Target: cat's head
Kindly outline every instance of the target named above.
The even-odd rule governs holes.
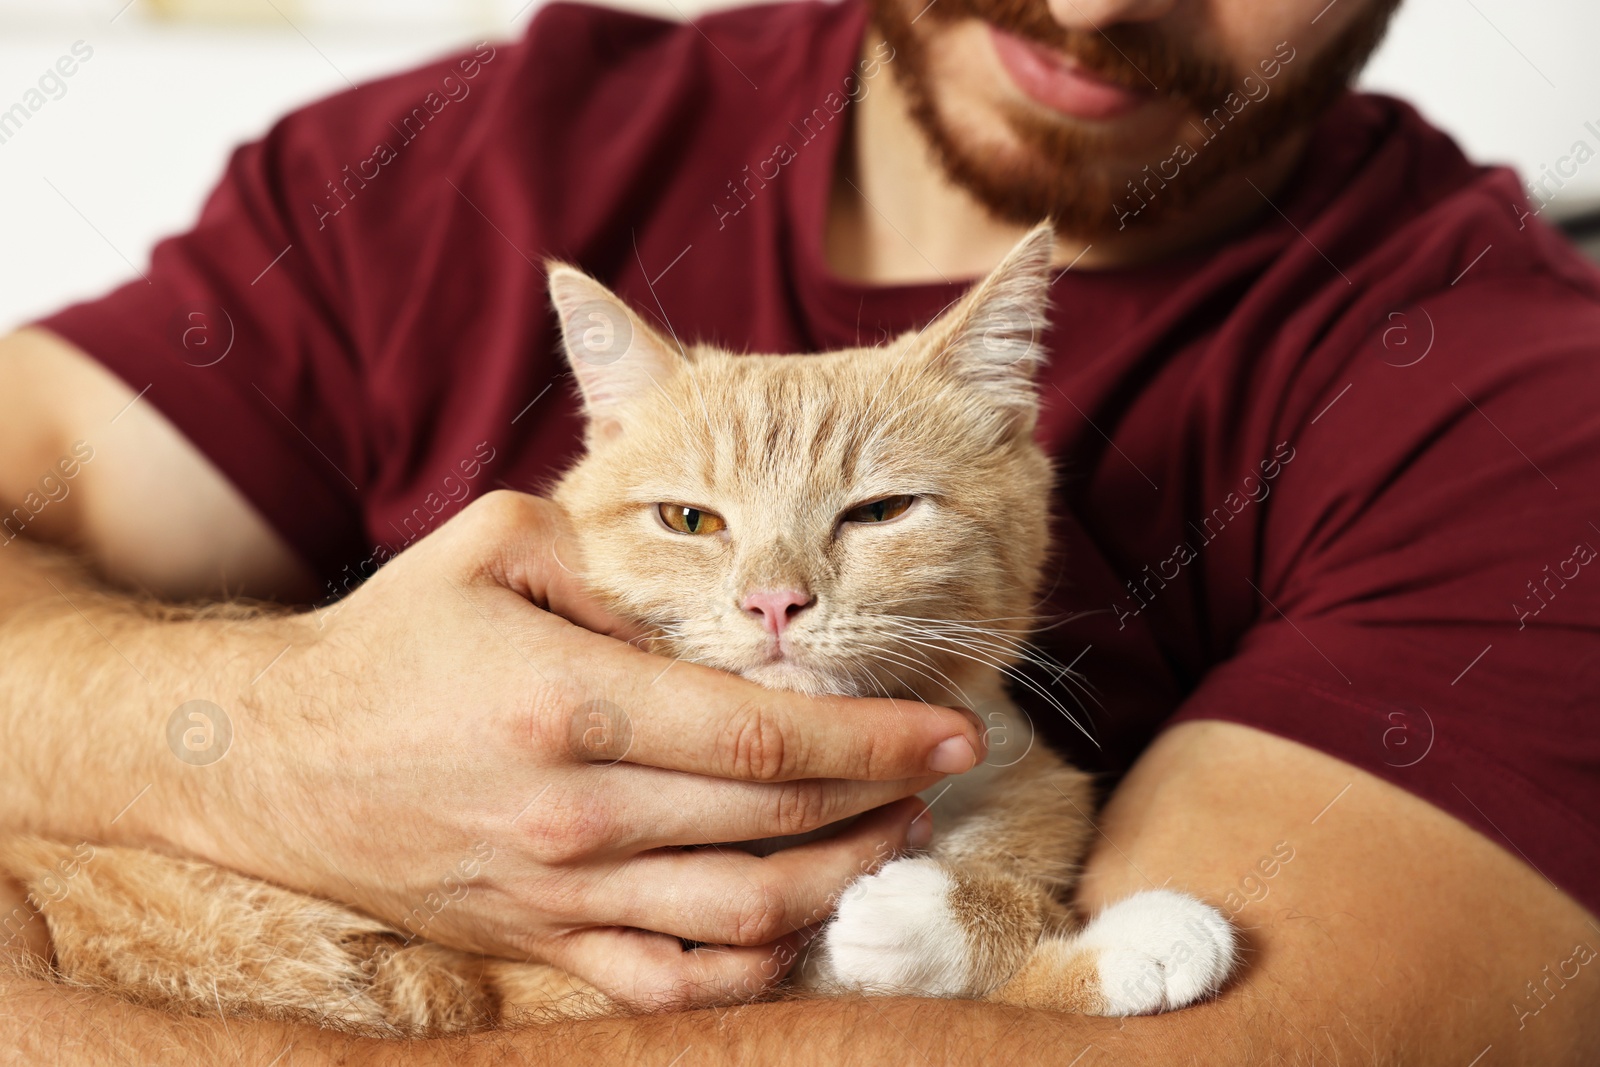
[[[813,355],[741,355],[664,336],[598,282],[564,264],[550,263],[550,288],[588,420],[587,451],[552,494],[572,518],[579,559],[567,559],[612,610],[654,628],[653,650],[745,675],[763,684],[813,693],[919,695],[933,702],[962,702],[950,688],[1016,660],[1016,644],[1030,627],[1047,540],[1051,469],[1032,435],[1038,413],[1034,378],[1043,360],[1053,231],[1044,224],[1028,234],[992,273],[925,329],[877,346]]]

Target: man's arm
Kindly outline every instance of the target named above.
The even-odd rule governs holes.
[[[0,835],[29,832],[70,842],[138,845],[200,859],[359,909],[457,948],[556,963],[623,1002],[704,1003],[772,981],[769,943],[823,907],[854,873],[902,847],[929,824],[913,794],[982,757],[981,731],[971,715],[927,706],[782,693],[694,664],[663,672],[663,661],[613,638],[626,626],[585,594],[559,557],[567,521],[550,502],[502,491],[476,499],[326,612],[291,614],[232,604],[179,608],[116,588],[139,584],[168,597],[293,591],[304,570],[201,454],[132,389],[62,342],[33,333],[0,343],[0,390],[17,414],[0,422],[0,499],[10,504],[0,566]],[[671,847],[801,833],[867,811],[847,832],[768,857]],[[437,906],[439,885],[487,849],[469,892]],[[596,716],[628,743],[620,754],[591,740]],[[737,947],[718,953],[682,953],[679,937]],[[659,932],[652,939],[618,933],[619,926]]]
[[[1109,802],[1080,897],[1089,911],[1151,885],[1171,884],[1233,909],[1248,943],[1243,971],[1215,1001],[1161,1016],[1121,1020],[1056,1015],[977,1003],[902,999],[782,1002],[641,1018],[562,1023],[539,1029],[432,1042],[384,1043],[306,1029],[231,1020],[174,1020],[25,982],[0,991],[0,1041],[90,1064],[137,1052],[184,1048],[199,1056],[232,1046],[266,1061],[293,1045],[293,1063],[566,1063],[579,1054],[618,1062],[667,1063],[691,1047],[695,1063],[837,1063],[1054,1062],[1093,1065],[1361,1063],[1412,1067],[1592,1063],[1600,1058],[1600,928],[1579,906],[1506,850],[1422,801],[1355,768],[1294,743],[1239,726],[1197,721],[1160,736]]]
[[[322,595],[310,571],[223,474],[158,412],[149,396],[142,395],[73,346],[44,330],[26,329],[0,339],[0,389],[10,402],[0,426],[0,502],[4,509],[0,549],[19,540],[71,547],[108,580],[175,600],[229,595],[310,603]]]

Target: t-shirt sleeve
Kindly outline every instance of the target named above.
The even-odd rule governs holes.
[[[1228,660],[1211,670],[1171,722],[1224,718],[1308,744],[1399,785],[1472,825],[1591,909],[1600,909],[1600,461],[1600,309],[1590,296],[1551,276],[1467,283],[1402,310],[1390,326],[1410,331],[1406,347],[1374,345],[1346,357],[1284,434],[1295,453],[1271,490],[1254,577],[1257,615]]]
[[[96,300],[72,306],[37,322],[94,357],[167,417],[274,525],[303,558],[322,570],[361,543],[360,488],[367,473],[359,422],[362,376],[356,347],[339,314],[342,298],[338,253],[308,207],[320,199],[309,183],[307,162],[316,156],[317,112],[287,118],[262,140],[236,149],[192,230],[158,243],[145,275]]]
[[[447,109],[446,94],[483,93],[505,62],[490,69],[481,59],[494,54],[486,47],[351,89],[288,114],[263,137],[234,151],[192,230],[158,243],[144,275],[101,298],[67,308],[36,323],[86,351],[162,412],[242,492],[298,553],[324,577],[362,555],[371,532],[365,530],[363,499],[385,476],[386,446],[374,400],[383,383],[383,348],[414,302],[408,265],[441,197],[451,192],[442,166],[460,157],[483,107]],[[411,129],[426,119],[425,135]]]

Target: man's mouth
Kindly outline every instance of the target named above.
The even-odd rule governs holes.
[[[1134,91],[1104,80],[1088,72],[1067,56],[990,25],[989,30],[1000,62],[1020,90],[1032,100],[1065,115],[1085,120],[1103,120],[1116,117],[1133,110],[1151,98],[1151,94]]]

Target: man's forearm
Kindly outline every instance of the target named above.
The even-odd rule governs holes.
[[[1427,1065],[1588,1063],[1600,1054],[1600,984],[1573,945],[1600,942],[1593,918],[1510,855],[1425,803],[1324,755],[1238,727],[1191,723],[1160,738],[1119,790],[1099,824],[1105,833],[1086,870],[1084,899],[1091,909],[1141,888],[1171,882],[1222,903],[1245,933],[1247,952],[1240,975],[1213,1001],[1162,1016],[1124,1020],[1065,1016],[960,1001],[870,1000],[794,1001],[635,1019],[604,1019],[438,1041],[377,1043],[319,1030],[230,1019],[176,1020],[109,1000],[27,981],[0,988],[0,1048],[25,1043],[60,1062],[95,1064],[141,1041],[175,1061],[212,1062],[224,1047],[267,1063],[292,1044],[295,1062],[406,1064],[591,1060],[670,1062],[691,1046],[693,1063],[998,1062],[1141,1065],[1354,1062],[1423,1067]],[[1527,984],[1575,959],[1578,972],[1519,1009]]]
[[[516,1030],[427,1041],[396,1041],[365,1038],[309,1026],[259,1020],[179,1017],[130,1004],[99,992],[71,989],[36,977],[36,964],[14,938],[0,949],[0,1048],[20,1062],[86,1067],[133,1062],[298,1064],[372,1064],[378,1067],[426,1067],[431,1064],[565,1064],[590,1061],[667,1064],[692,1047],[692,1062],[706,1064],[777,1063],[832,1065],[841,1063],[1068,1062],[1091,1046],[1120,1052],[1125,1063],[1167,1063],[1170,1050],[1202,1045],[1221,1054],[1233,1045],[1217,1029],[1210,1006],[1141,1022],[1132,1031],[1120,1020],[1065,1016],[965,1001],[847,998],[769,1003],[655,1016],[559,1022]],[[0,912],[26,908],[19,890],[0,878]]]
[[[212,768],[239,735],[262,736],[255,718],[269,708],[280,713],[288,696],[266,668],[282,670],[309,627],[306,620],[220,605],[194,611],[174,609],[107,590],[65,556],[19,538],[0,546],[0,713],[0,832],[28,831],[62,839],[144,844],[215,858],[219,832],[203,823],[222,776]]]
[[[1101,1058],[1098,1062],[1169,1063],[1169,1051],[1194,1046],[1203,1025],[1185,1019],[1189,1012],[1140,1022],[1137,1038],[1131,1042],[1120,1021],[1057,1015],[965,1001],[854,998],[772,1003],[644,1017],[561,1022],[529,1028],[426,1041],[393,1041],[359,1037],[308,1026],[254,1020],[174,1017],[97,994],[20,978],[0,979],[0,1045],[26,1062],[48,1062],[77,1067],[134,1062],[334,1064],[422,1067],[433,1064],[569,1064],[573,1062],[668,1063],[692,1048],[684,1062],[703,1064],[781,1063],[829,1065],[851,1062],[882,1064],[979,1062],[1066,1063],[1090,1047],[1152,1050],[1148,1058]]]
[[[80,1067],[134,1063],[269,1063],[293,1043],[297,1052],[279,1062],[300,1064],[345,1062],[351,1042],[340,1034],[274,1023],[179,1018],[129,1004],[101,994],[67,988],[17,976],[0,976],[0,1063],[49,1063]]]

